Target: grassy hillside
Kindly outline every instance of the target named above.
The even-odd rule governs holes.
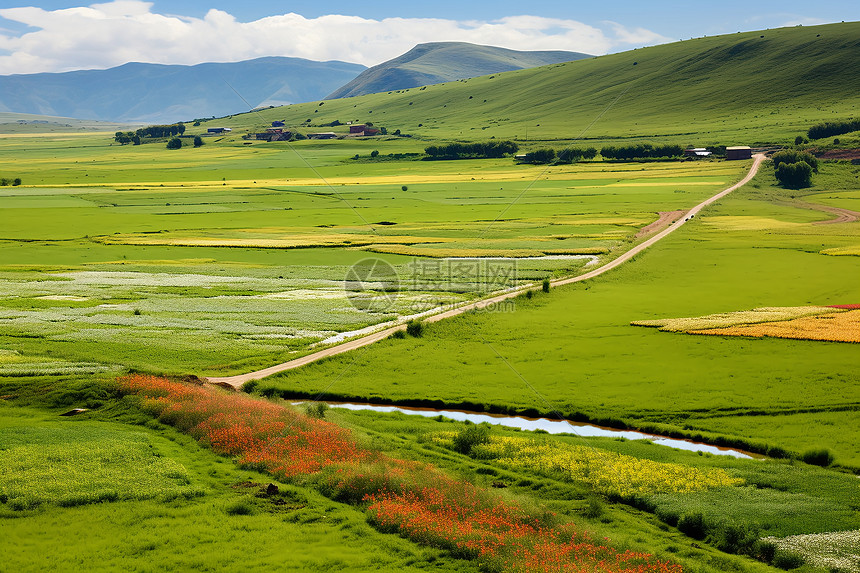
[[[681,143],[728,144],[781,142],[802,132],[817,121],[860,114],[860,96],[854,87],[860,83],[860,23],[855,22],[809,27],[797,27],[703,38],[588,59],[425,87],[339,100],[298,105],[218,121],[230,126],[252,128],[274,119],[286,119],[290,124],[318,126],[333,120],[370,122],[422,138],[484,140],[491,138],[570,139],[585,133],[585,138],[657,138]]]
[[[327,99],[335,99],[423,86],[507,71],[531,68],[545,65],[583,59],[591,56],[582,53],[562,51],[516,51],[498,47],[477,45],[461,42],[435,42],[418,45],[407,53],[366,70],[353,80],[331,94]]]

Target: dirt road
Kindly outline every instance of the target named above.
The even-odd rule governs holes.
[[[214,377],[206,378],[207,382],[224,386],[239,388],[248,381],[267,377],[277,373],[297,368],[319,360],[370,345],[406,328],[405,324],[399,324],[359,338],[345,342],[281,364],[250,373],[227,377]],[[654,236],[637,245],[617,258],[592,271],[578,276],[551,281],[551,286],[559,286],[584,281],[598,276],[621,265],[664,238],[682,226],[696,215],[705,207],[715,202],[749,182],[756,174],[766,155],[757,154],[749,172],[742,180],[690,209],[685,215]],[[424,322],[433,323],[474,310],[484,309],[503,302],[535,288],[533,283],[505,293],[459,306],[424,318]]]

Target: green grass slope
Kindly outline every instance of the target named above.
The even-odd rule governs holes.
[[[418,45],[407,53],[366,70],[357,77],[331,94],[327,99],[336,99],[423,86],[507,71],[537,67],[545,65],[582,59],[590,56],[578,52],[556,51],[517,51],[497,47],[476,45],[463,42],[435,42]]]
[[[860,95],[853,87],[860,83],[860,21],[811,27],[796,27],[703,38],[577,61],[389,93],[291,106],[217,121],[235,127],[255,128],[272,119],[285,119],[292,125],[319,126],[335,120],[369,122],[415,136],[437,139],[487,140],[492,137],[536,140],[586,138],[656,138],[684,143],[754,144],[781,141],[805,131],[813,122],[858,115]]]

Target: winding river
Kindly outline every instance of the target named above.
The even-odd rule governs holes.
[[[485,423],[531,431],[541,430],[551,434],[572,434],[584,437],[619,437],[631,440],[649,440],[656,444],[686,450],[745,459],[763,458],[744,451],[710,445],[687,440],[671,438],[635,431],[621,430],[588,424],[543,418],[530,418],[518,416],[510,416],[454,410],[443,410],[359,403],[326,402],[331,408],[341,408],[356,411],[365,410],[384,413],[399,412],[408,415],[415,415],[431,418],[439,416],[459,421],[469,421],[476,424]]]

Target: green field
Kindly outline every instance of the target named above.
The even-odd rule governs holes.
[[[513,407],[601,420],[620,419],[634,426],[662,425],[695,433],[701,430],[781,446],[798,453],[815,446],[832,447],[842,464],[860,466],[856,427],[858,403],[854,345],[841,343],[694,336],[664,333],[630,326],[634,320],[702,315],[767,306],[856,304],[856,264],[852,257],[831,257],[819,251],[857,243],[858,224],[812,225],[833,216],[782,204],[783,191],[775,187],[771,173],[763,172],[754,183],[701,214],[700,218],[619,270],[579,285],[560,287],[547,295],[516,299],[517,313],[474,314],[430,326],[422,339],[390,340],[349,357],[335,358],[263,381],[261,387],[313,394],[327,388],[328,395],[408,401],[420,387],[422,397],[450,404],[469,403],[492,407]],[[842,195],[853,196],[855,167],[826,163],[818,179],[820,187],[807,191],[804,200],[814,202],[821,191],[836,205]],[[791,431],[780,422],[782,415],[808,415],[826,411],[831,422],[804,426],[803,432]],[[377,365],[387,365],[382,377]]]

